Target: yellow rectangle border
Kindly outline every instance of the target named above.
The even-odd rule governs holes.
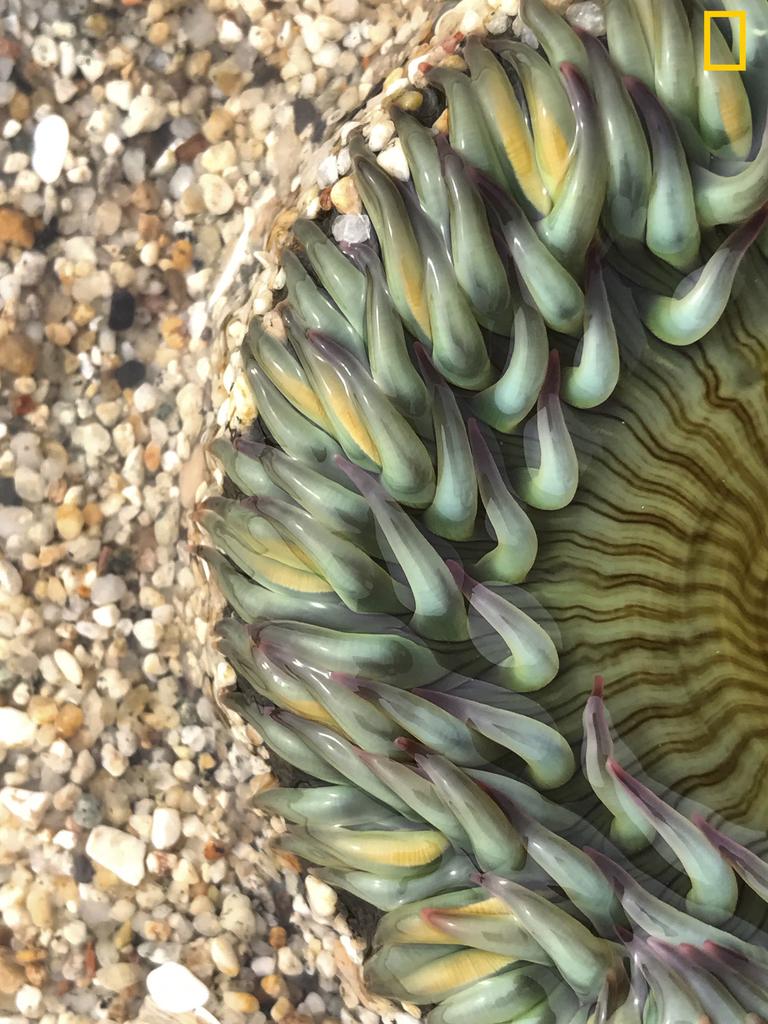
[[[746,67],[746,11],[722,11],[704,10],[704,71],[744,71]],[[712,65],[711,60],[711,23],[714,18],[736,18],[739,23],[739,50],[741,57],[738,64],[722,64]]]

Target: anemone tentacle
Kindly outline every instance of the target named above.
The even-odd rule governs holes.
[[[747,73],[726,80],[700,68],[703,11],[676,0],[608,0],[605,42],[575,30],[541,0],[524,0],[520,17],[541,43],[541,52],[511,39],[465,40],[468,74],[451,65],[427,71],[447,107],[448,139],[406,112],[392,110],[412,179],[406,185],[388,176],[357,134],[350,142],[353,179],[376,236],[370,243],[339,249],[320,222],[297,221],[295,248],[284,252],[283,338],[253,323],[242,356],[261,422],[249,435],[211,448],[242,497],[208,501],[197,516],[216,549],[202,549],[237,617],[220,623],[220,647],[239,677],[225,701],[313,786],[262,793],[257,803],[290,823],[279,844],[314,865],[318,875],[383,910],[365,974],[376,993],[433,1007],[428,1024],[460,1024],[470,1012],[479,1024],[754,1024],[768,1017],[767,844],[737,801],[739,830],[726,820],[734,785],[714,779],[712,804],[685,802],[671,771],[643,778],[636,747],[664,765],[664,730],[626,745],[647,690],[630,692],[632,673],[647,673],[641,631],[667,607],[657,588],[637,584],[667,570],[704,505],[718,501],[719,467],[738,455],[738,481],[725,489],[720,564],[731,581],[745,561],[746,533],[764,531],[768,333],[765,328],[768,161],[766,0],[748,2]],[[749,567],[742,592],[704,586],[691,602],[694,622],[722,620],[725,598],[739,608],[764,599],[758,572]],[[724,419],[702,417],[697,439],[708,459],[696,466],[689,413],[678,398],[691,392]],[[755,675],[765,640],[747,634],[733,661]],[[716,59],[738,58],[742,41],[717,29],[712,40]],[[621,510],[643,539],[629,555],[615,539]],[[725,323],[746,316],[742,348],[728,351]],[[616,627],[616,601],[606,580],[634,611]],[[766,798],[754,797],[757,826],[766,826]]]

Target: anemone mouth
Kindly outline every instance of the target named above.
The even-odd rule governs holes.
[[[581,484],[573,503],[555,515],[540,515],[536,522],[540,553],[528,581],[532,592],[550,612],[561,633],[561,659],[557,686],[541,700],[570,736],[578,737],[582,710],[596,670],[611,679],[606,696],[615,728],[651,777],[675,793],[729,820],[763,833],[768,827],[768,738],[764,718],[767,699],[768,619],[765,596],[768,579],[768,540],[765,513],[768,496],[768,342],[765,314],[767,262],[757,248],[748,257],[739,289],[722,320],[698,346],[674,351],[652,339],[604,407],[589,414],[581,429],[592,433],[592,444],[582,453]]]
[[[768,988],[766,824],[765,631],[768,334],[764,323],[768,160],[764,94],[768,8],[750,0],[752,73],[724,83],[698,68],[699,16],[671,0],[650,7],[611,0],[606,45],[570,27],[540,0],[524,0],[523,17],[547,56],[507,38],[488,48],[474,38],[426,73],[427,86],[446,97],[438,122],[394,115],[407,173],[387,174],[358,133],[349,140],[351,180],[372,223],[367,240],[337,248],[324,225],[297,220],[298,247],[283,253],[286,289],[270,332],[253,321],[243,348],[244,367],[260,416],[260,441],[217,442],[216,454],[246,499],[208,503],[199,518],[219,550],[206,553],[237,616],[220,628],[220,647],[240,677],[229,703],[283,759],[319,784],[265,794],[258,802],[291,822],[279,845],[317,868],[322,877],[384,911],[364,974],[375,992],[433,1007],[429,1024],[458,1024],[471,1012],[479,1024],[604,1024],[760,1020],[768,1014]],[[723,58],[739,45],[717,31],[712,44]]]

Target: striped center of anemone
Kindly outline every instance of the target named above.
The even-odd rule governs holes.
[[[247,436],[212,446],[244,500],[210,500],[198,515],[216,548],[203,550],[235,614],[220,624],[220,646],[239,676],[226,700],[310,785],[267,792],[258,803],[291,823],[281,842],[330,882],[383,910],[365,977],[375,992],[433,1007],[428,1024],[621,1024],[755,1024],[768,1018],[766,826],[765,624],[768,374],[766,201],[768,197],[768,4],[747,0],[746,72],[727,76],[703,68],[703,12],[674,1],[610,0],[605,43],[575,30],[539,0],[525,0],[521,14],[541,49],[508,39],[464,41],[465,72],[454,58],[428,72],[429,110],[439,93],[447,107],[435,128],[396,108],[392,112],[411,175],[407,184],[388,176],[357,134],[350,141],[354,180],[375,232],[368,242],[336,247],[324,223],[296,222],[297,249],[284,252],[286,295],[267,327],[252,323],[242,357],[260,417]],[[736,63],[742,42],[712,22],[711,51],[714,63]]]

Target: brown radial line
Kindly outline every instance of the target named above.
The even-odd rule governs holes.
[[[614,397],[598,412],[568,414],[574,434],[600,446],[584,458],[582,482],[573,504],[560,512],[535,516],[541,552],[529,580],[532,593],[550,613],[560,633],[561,672],[540,697],[573,743],[581,737],[581,713],[596,673],[606,675],[608,708],[619,736],[658,786],[762,832],[768,828],[768,787],[754,784],[768,772],[768,617],[766,610],[768,555],[764,509],[768,506],[768,272],[761,258],[747,261],[738,294],[719,326],[697,345],[681,350],[652,341],[632,369],[624,373]]]

